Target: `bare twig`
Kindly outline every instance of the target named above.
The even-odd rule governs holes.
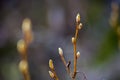
[[[82,24],[80,22],[80,16],[81,15],[77,14],[76,19],[76,28],[75,37],[72,37],[72,41],[74,50],[74,69],[72,78],[75,79],[77,72],[77,51],[76,44],[78,36],[79,29],[81,29]]]
[[[66,69],[66,70],[72,79],[71,71],[70,70],[70,66],[71,62],[70,61],[67,63],[63,55],[63,50],[60,48],[58,48],[59,54],[62,61]]]

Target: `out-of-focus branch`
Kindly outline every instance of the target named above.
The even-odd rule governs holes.
[[[17,46],[18,51],[20,54],[22,58],[22,59],[19,64],[19,68],[24,77],[24,80],[30,80],[29,68],[28,64],[27,55],[27,50],[30,43],[32,42],[33,38],[33,34],[31,28],[31,23],[30,19],[27,18],[23,20],[22,29],[22,33],[23,31],[24,38],[18,41]]]

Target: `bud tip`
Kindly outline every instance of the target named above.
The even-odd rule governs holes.
[[[63,51],[62,48],[59,47],[58,50],[59,51],[59,55],[63,56],[61,55],[63,55]]]

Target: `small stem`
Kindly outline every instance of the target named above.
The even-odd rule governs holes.
[[[52,71],[55,77],[54,78],[55,80],[59,80],[59,79],[55,71],[55,69],[52,69]]]
[[[79,29],[78,28],[78,23],[76,26],[75,39],[74,44],[73,42],[74,52],[74,66],[73,77],[72,75],[73,79],[75,79],[77,72],[77,53],[76,55],[77,52],[76,45],[78,34]]]
[[[27,63],[28,66],[28,54],[27,55],[28,45],[27,46],[26,41],[25,43],[26,47],[24,53],[21,53],[24,55],[21,55],[23,61],[24,59]],[[32,80],[30,78],[29,67],[29,65],[27,68],[25,73],[23,73],[24,79],[25,80]]]
[[[59,79],[56,73],[54,71],[55,79],[55,80],[59,80]]]
[[[24,78],[24,80],[30,80],[30,76],[28,70],[27,71],[27,72],[23,74]]]
[[[67,64],[64,57],[62,56],[60,56],[62,61],[65,66],[65,68]]]
[[[61,59],[63,63],[66,68],[67,73],[69,74],[72,79],[70,68],[71,67],[68,67],[65,59],[64,56],[60,55]]]
[[[77,62],[76,51],[76,45],[74,43],[74,67],[73,78],[75,78],[77,69],[76,64],[77,66]]]
[[[78,23],[76,27],[75,39],[76,40],[77,40],[79,28],[78,30]]]

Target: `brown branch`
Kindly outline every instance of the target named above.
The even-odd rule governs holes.
[[[81,15],[77,14],[76,19],[76,28],[75,37],[72,38],[72,40],[74,51],[74,66],[73,77],[72,75],[73,79],[75,79],[77,72],[77,49],[76,44],[78,36],[78,32],[80,28],[79,26],[80,22],[80,16]]]
[[[24,77],[24,80],[30,80],[30,78],[29,69],[27,55],[28,57],[27,52],[27,50],[29,45],[32,41],[33,40],[33,36],[31,28],[31,23],[30,19],[27,18],[23,20],[22,29],[24,37],[24,38],[18,41],[17,46],[18,51],[20,54],[22,58],[19,64],[20,71],[21,71]]]

